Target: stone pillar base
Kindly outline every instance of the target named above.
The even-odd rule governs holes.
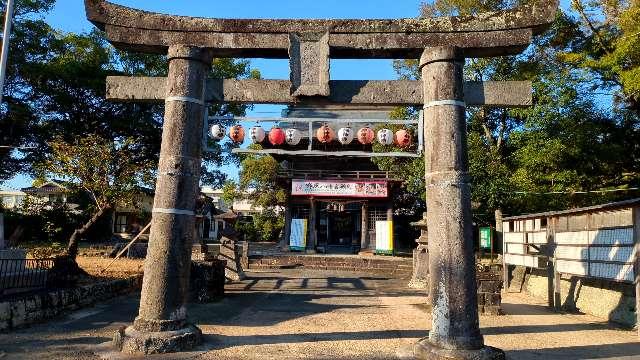
[[[429,283],[429,279],[419,278],[412,278],[408,284],[407,286],[410,288],[415,289],[419,289],[421,290],[428,289]]]
[[[486,346],[477,350],[447,349],[441,348],[430,343],[428,338],[424,338],[413,345],[401,348],[397,352],[397,358],[403,360],[506,360],[505,354],[502,350],[492,347]]]
[[[173,331],[149,332],[142,332],[137,330],[132,326],[120,328],[114,335],[112,342],[116,349],[124,353],[142,355],[179,352],[192,349],[201,343],[202,339],[202,333],[200,329],[193,325],[188,325],[181,329]]]

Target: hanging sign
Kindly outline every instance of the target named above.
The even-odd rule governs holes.
[[[376,198],[386,198],[388,195],[387,181],[326,181],[292,180],[292,195],[303,196],[334,197],[338,196],[343,197]]]
[[[376,243],[376,247],[375,254],[393,255],[393,221],[376,221],[376,227],[375,225],[376,233],[375,237]]]
[[[483,249],[491,249],[491,228],[489,227],[483,227],[481,228],[480,229],[480,248]]]
[[[308,221],[307,219],[292,219],[291,224],[291,230],[289,242],[289,249],[293,251],[304,251],[306,247],[307,232],[308,226],[307,227]]]

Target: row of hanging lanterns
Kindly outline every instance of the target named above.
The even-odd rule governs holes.
[[[378,131],[377,136],[371,128],[367,126],[359,129],[355,134],[351,127],[344,127],[339,129],[336,136],[335,132],[329,125],[324,125],[316,131],[316,137],[318,141],[325,144],[337,140],[344,145],[351,144],[355,137],[362,145],[372,144],[375,137],[381,145],[390,145],[395,144],[401,147],[408,147],[412,142],[412,136],[407,130],[403,129],[394,132],[385,128]],[[285,143],[292,146],[298,145],[302,138],[302,131],[292,128],[284,130],[279,127],[272,128],[267,134],[263,128],[259,126],[254,126],[249,129],[249,137],[254,144],[262,143],[267,138],[272,145],[277,146],[281,145]],[[233,142],[238,143],[244,142],[245,136],[244,128],[240,125],[233,125],[229,131],[229,137]],[[216,124],[211,127],[210,132],[211,138],[217,141],[222,140],[225,136],[225,129],[223,125]]]

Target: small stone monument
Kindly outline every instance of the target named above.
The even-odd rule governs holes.
[[[423,219],[417,222],[411,223],[412,226],[418,227],[421,231],[419,238],[415,240],[418,244],[417,248],[413,250],[413,274],[408,286],[415,289],[428,289],[429,279],[429,264],[428,241],[428,235],[426,219],[426,211],[423,215]]]
[[[242,256],[239,243],[237,240],[237,234],[231,226],[227,226],[221,233],[220,246],[220,251],[219,258],[226,261],[225,276],[228,281],[240,281],[246,278],[243,270],[241,258]]]

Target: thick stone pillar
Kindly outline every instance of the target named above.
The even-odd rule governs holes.
[[[317,219],[317,203],[315,199],[311,197],[310,202],[310,207],[308,223],[309,233],[306,249],[306,253],[316,253],[317,239],[317,231],[316,227]]]
[[[423,359],[505,359],[502,351],[484,346],[483,338],[479,330],[475,265],[473,247],[471,203],[468,167],[465,110],[463,91],[463,76],[464,56],[458,47],[438,47],[425,50],[420,61],[424,90],[426,191],[427,195],[427,225],[429,233],[429,248],[430,280],[429,289],[432,311],[432,328],[428,337],[419,341],[412,350],[412,354],[403,353],[404,357]]]
[[[191,249],[194,238],[196,200],[199,194],[202,143],[201,138],[204,114],[204,89],[212,58],[207,52],[201,49],[177,45],[169,48],[169,69],[162,140],[148,253],[146,257],[139,312],[133,326],[119,332],[113,341],[123,352],[148,354],[179,351],[192,348],[201,341],[201,333],[199,329],[188,323],[186,306],[188,300],[191,259]]]
[[[361,252],[369,248],[369,219],[368,202],[364,201],[362,205],[361,210]]]

